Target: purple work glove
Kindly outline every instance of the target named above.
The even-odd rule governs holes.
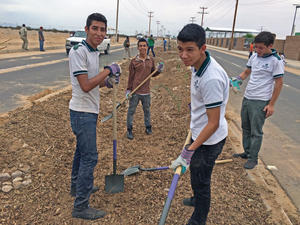
[[[115,75],[118,74],[116,73],[121,74],[121,69],[119,65],[115,63],[113,63],[109,66],[105,66],[104,69],[109,69],[110,71],[110,75]]]
[[[157,67],[157,71],[160,73],[162,73],[164,68],[164,63],[162,62],[160,62]]]
[[[105,84],[107,88],[113,88],[114,83],[115,84],[118,84],[119,82],[120,77],[119,74],[115,74],[117,75],[109,75],[105,80]]]

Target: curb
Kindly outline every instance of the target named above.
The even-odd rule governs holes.
[[[249,170],[245,170],[249,179],[261,188],[260,194],[267,211],[270,211],[273,219],[278,217],[280,214],[283,221],[288,225],[293,225],[287,213],[282,206],[284,206],[279,199],[276,199],[276,195],[274,193],[271,186],[266,181],[264,177],[264,173],[272,177],[273,189],[275,189],[274,186],[275,185],[277,190],[280,189],[280,195],[284,194],[285,200],[289,201],[289,206],[291,205],[297,210],[296,206],[293,203],[289,196],[284,190],[276,178],[270,170],[266,169],[266,165],[263,160],[259,156],[258,160],[258,164],[255,169]],[[227,118],[228,124],[228,128],[231,132],[230,131],[230,136],[237,140],[241,140],[241,132],[242,130],[238,124],[238,121],[231,119],[229,115]],[[230,141],[232,149],[236,154],[242,152],[238,150],[243,149],[241,145],[237,146],[231,139],[228,134],[228,140]],[[234,111],[230,111],[233,115],[237,115]],[[273,198],[270,198],[270,193],[272,194]],[[240,168],[243,169],[245,168]]]

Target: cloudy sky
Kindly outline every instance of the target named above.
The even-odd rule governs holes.
[[[191,17],[195,17],[195,22],[200,24],[201,20],[200,7],[208,7],[204,10],[209,14],[204,14],[204,27],[219,27],[231,29],[232,25],[236,0],[129,0],[119,0],[119,29],[120,33],[127,34],[145,33],[148,31],[149,21],[148,12],[153,11],[153,15],[151,28],[151,32],[155,35],[157,34],[157,28],[161,29],[163,25],[165,32],[176,36],[178,32],[185,24],[190,23]],[[117,0],[90,0],[86,1],[68,0],[0,0],[0,25],[20,25],[24,23],[28,26],[34,27],[40,27],[73,30],[84,28],[86,17],[93,12],[99,12],[105,15],[108,20],[108,25],[111,29],[116,27],[116,16]],[[283,38],[291,33],[295,8],[294,4],[300,4],[300,0],[239,0],[238,10],[236,24],[235,28],[246,29],[267,30],[276,33],[278,38]],[[300,7],[297,13],[296,23],[296,31],[300,32]],[[156,21],[160,21],[159,27]]]

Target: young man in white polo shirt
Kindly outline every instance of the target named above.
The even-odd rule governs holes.
[[[207,53],[205,43],[206,39],[204,29],[200,26],[196,24],[188,24],[182,29],[177,37],[178,48],[180,58],[186,66],[191,66],[192,73],[191,80],[191,118],[190,127],[192,134],[192,144],[184,147],[180,155],[176,160],[172,162],[171,168],[175,169],[181,165],[183,174],[190,165],[191,184],[194,196],[183,200],[183,204],[196,207],[188,223],[190,225],[195,224],[204,225],[206,221],[210,206],[210,188],[211,176],[215,162],[223,147],[228,133],[227,123],[225,117],[225,113],[226,105],[228,100],[230,83],[227,75],[223,68]]]
[[[76,137],[77,142],[73,162],[71,178],[71,195],[75,196],[74,207],[72,213],[72,217],[92,220],[100,218],[106,215],[104,211],[94,209],[89,207],[89,200],[90,194],[100,189],[93,186],[93,172],[98,160],[98,155],[96,143],[96,129],[99,110],[100,96],[99,87],[107,86],[108,88],[112,88],[113,82],[117,83],[120,75],[120,69],[119,65],[115,64],[105,67],[103,71],[99,73],[99,53],[96,48],[103,40],[106,34],[107,28],[107,20],[102,14],[94,13],[87,17],[85,29],[87,36],[86,40],[72,48],[69,54],[69,59],[70,75],[72,87],[72,97],[69,104],[70,114],[70,118],[72,130]]]
[[[242,105],[241,113],[243,136],[243,144],[244,152],[240,154],[235,154],[232,156],[248,159],[244,166],[247,169],[252,169],[257,165],[258,155],[262,143],[263,133],[262,129],[266,118],[270,117],[274,112],[274,106],[277,99],[280,94],[283,84],[284,64],[280,57],[277,54],[276,50],[271,48],[274,42],[274,35],[269,32],[261,32],[254,38],[255,49],[256,53],[253,54],[248,61],[246,70],[241,73],[236,79],[242,83],[250,74],[250,79],[247,85]]]

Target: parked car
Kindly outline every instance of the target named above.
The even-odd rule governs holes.
[[[137,34],[136,36],[137,40],[142,39],[140,38],[144,38],[143,34]]]
[[[82,42],[82,40],[85,40],[86,38],[86,32],[84,31],[76,31],[72,36],[66,39],[66,46],[65,44],[66,49],[66,53],[69,54],[69,52],[73,46]],[[105,38],[101,44],[97,46],[97,49],[101,52],[105,52],[103,53],[107,54],[109,53],[110,45],[110,39],[107,37],[105,37]]]

